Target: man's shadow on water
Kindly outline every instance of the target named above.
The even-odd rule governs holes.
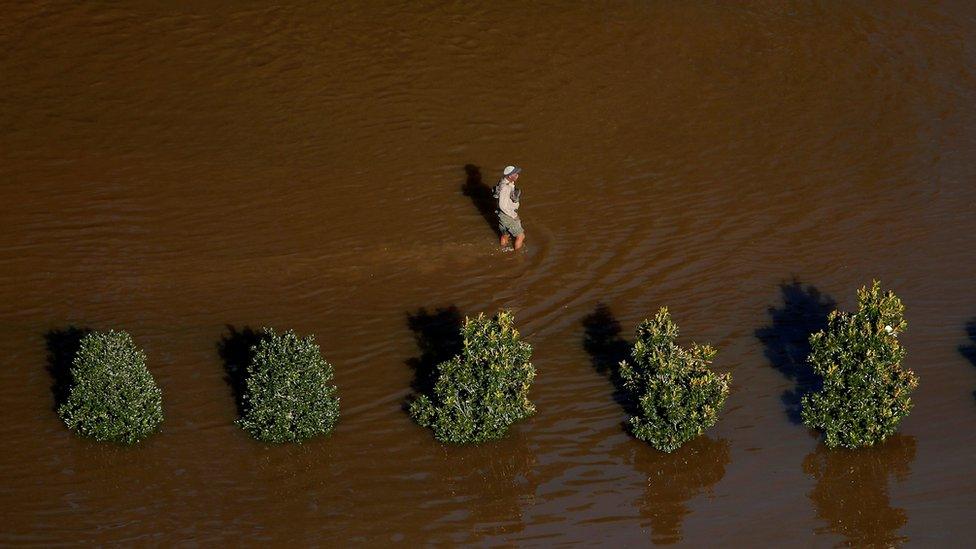
[[[971,344],[963,345],[959,346],[959,352],[976,367],[976,318],[973,318],[966,323],[965,329]],[[974,391],[974,397],[976,397],[976,391]]]
[[[456,306],[452,305],[431,311],[421,308],[412,313],[407,313],[407,325],[413,334],[420,352],[419,356],[407,360],[406,364],[414,370],[415,378],[411,385],[414,394],[404,404],[405,410],[416,395],[432,393],[437,377],[437,366],[462,352],[463,342],[461,331],[463,320],[460,312]]]
[[[47,360],[47,369],[52,379],[51,391],[54,399],[54,409],[56,410],[67,400],[72,383],[71,368],[75,356],[79,349],[82,338],[92,330],[85,328],[79,328],[72,325],[66,328],[49,330],[44,336],[48,353]]]
[[[498,235],[498,226],[496,214],[496,203],[493,194],[493,189],[483,183],[481,172],[478,166],[471,164],[467,164],[464,168],[466,175],[466,179],[461,188],[464,195],[469,197],[474,205],[491,229]]]
[[[807,358],[811,350],[809,339],[811,335],[826,328],[828,314],[836,308],[836,302],[811,285],[804,286],[795,278],[791,283],[780,284],[783,302],[780,308],[770,307],[768,311],[771,318],[771,325],[755,330],[755,335],[765,346],[765,355],[772,365],[790,380],[796,382],[795,388],[784,392],[781,398],[786,408],[787,415],[793,423],[801,424],[801,401],[804,395],[821,389],[822,381],[809,364]]]
[[[599,303],[593,313],[586,316],[582,321],[584,329],[583,348],[590,355],[592,364],[595,370],[610,380],[614,387],[613,398],[624,410],[630,416],[636,416],[639,410],[638,404],[624,388],[622,379],[619,374],[619,366],[621,362],[629,358],[632,345],[628,341],[621,337],[621,326],[609,307],[605,304]],[[629,423],[625,422],[621,426],[629,433]]]
[[[263,339],[264,334],[246,326],[239,330],[231,325],[227,325],[227,334],[223,336],[217,345],[218,353],[222,360],[225,373],[225,381],[230,388],[235,401],[238,416],[242,417],[245,411],[244,400],[243,398],[247,375],[247,369],[253,358],[253,348]]]

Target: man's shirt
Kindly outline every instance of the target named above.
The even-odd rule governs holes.
[[[512,192],[515,188],[514,184],[506,179],[499,184],[498,203],[498,207],[499,211],[514,219],[518,218],[517,210],[520,206],[519,202],[512,200]]]

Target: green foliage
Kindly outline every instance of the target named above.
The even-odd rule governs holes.
[[[530,362],[531,346],[521,340],[510,312],[502,311],[491,319],[480,313],[476,319],[466,318],[462,329],[463,347],[461,353],[437,366],[437,377],[432,393],[419,395],[410,405],[410,414],[419,425],[431,428],[439,441],[458,444],[482,442],[504,436],[510,425],[531,415],[536,410],[528,398],[528,392],[535,375],[535,369]]]
[[[637,403],[637,414],[630,418],[631,431],[638,439],[646,441],[662,452],[672,452],[688,441],[698,436],[715,424],[729,391],[731,374],[715,374],[708,367],[717,352],[711,347],[694,344],[686,350],[677,344],[678,328],[671,318],[667,308],[663,306],[652,320],[645,319],[638,327],[630,359],[621,362],[619,374],[625,389]]]
[[[256,439],[266,442],[301,442],[314,436],[328,434],[334,429],[339,417],[339,400],[336,387],[330,383],[333,377],[333,367],[322,357],[312,335],[301,339],[291,330],[280,335],[266,327],[262,336],[252,350],[253,355],[248,365],[243,394],[243,414],[237,423]]]
[[[824,432],[826,446],[853,448],[873,445],[884,440],[896,431],[901,419],[910,412],[912,405],[910,394],[917,387],[918,379],[914,372],[902,368],[901,363],[907,352],[899,345],[898,337],[908,326],[903,317],[904,307],[892,291],[883,292],[879,281],[873,281],[871,288],[863,287],[858,291],[858,311],[852,314],[835,310],[829,315],[827,329],[810,336],[811,352],[808,359],[814,371],[823,377],[823,388],[818,392],[804,396],[802,403],[803,423]]]
[[[162,395],[146,365],[146,354],[136,347],[128,332],[114,330],[107,332],[90,332],[81,339],[79,349],[73,360],[70,372],[72,379],[67,398],[58,408],[58,413],[67,426],[81,435],[101,441],[111,441],[130,445],[146,437],[156,430],[163,420]]]

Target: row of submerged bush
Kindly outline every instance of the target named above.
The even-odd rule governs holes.
[[[919,382],[915,374],[900,365],[906,354],[897,337],[907,328],[900,299],[877,282],[859,290],[857,312],[831,312],[826,328],[810,336],[809,366],[824,379],[819,391],[806,395],[802,402],[803,423],[822,432],[827,446],[854,448],[873,445],[893,434],[912,406],[910,395]],[[494,316],[467,317],[460,329],[461,351],[435,366],[433,384],[412,398],[407,411],[417,424],[430,429],[438,441],[457,444],[477,443],[504,437],[513,424],[532,415],[536,409],[527,395],[537,372],[531,362],[532,347],[520,337],[512,313],[503,310]],[[654,317],[640,322],[628,356],[617,365],[614,373],[633,405],[629,425],[632,435],[662,451],[672,452],[714,425],[730,391],[731,374],[719,374],[709,369],[717,351],[710,346],[693,343],[687,348],[677,344],[679,331],[667,308],[661,308]],[[331,367],[312,338],[266,329],[249,346],[244,370],[238,425],[256,439],[267,442],[299,442],[332,432],[339,419],[339,401]],[[65,424],[82,436],[131,445],[155,431],[163,420],[162,395],[146,365],[146,356],[124,331],[86,333],[73,359],[67,396],[57,409]]]

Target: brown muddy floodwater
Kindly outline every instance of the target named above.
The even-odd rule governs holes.
[[[839,544],[964,545],[976,534],[976,5],[969,2],[618,2],[609,4],[372,2],[273,6],[235,2],[23,2],[0,6],[0,441],[0,544],[370,544],[460,543],[525,545],[654,543],[829,546]],[[921,376],[914,409],[896,436],[877,449],[829,452],[795,419],[798,394],[813,381],[803,365],[805,339],[833,306],[852,308],[855,289],[877,276],[907,305],[907,364]],[[419,368],[438,358],[443,330],[462,315],[511,307],[534,350],[536,416],[516,426],[507,439],[477,447],[444,447],[401,410]],[[639,320],[668,305],[685,339],[717,346],[716,370],[733,372],[735,384],[721,420],[707,435],[668,456],[628,436],[606,369]],[[233,333],[263,325],[315,334],[336,371],[343,416],[334,435],[299,446],[262,446],[234,425],[235,401],[225,373]],[[163,393],[166,419],[161,432],[131,449],[93,443],[68,433],[55,414],[50,352],[67,327],[126,328],[144,349]],[[499,253],[482,194],[509,162],[523,165],[525,253]]]

